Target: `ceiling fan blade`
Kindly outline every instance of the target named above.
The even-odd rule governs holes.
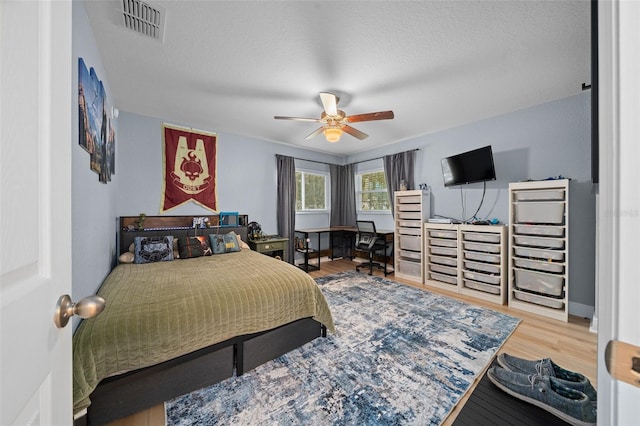
[[[351,123],[358,122],[380,120],[389,119],[393,119],[394,115],[393,111],[382,111],[380,112],[368,113],[350,116],[346,117],[346,121]]]
[[[307,118],[297,117],[279,116],[274,116],[274,119],[294,120],[298,121],[317,122],[321,122],[321,120],[316,118]]]
[[[367,134],[356,129],[348,125],[343,125],[342,128],[343,131],[360,140],[366,139],[368,136]]]
[[[323,92],[319,93],[324,109],[325,113],[330,116],[337,116],[337,106],[338,98],[334,94]]]
[[[324,131],[324,126],[319,128],[304,138],[307,140],[312,138],[320,134]]]

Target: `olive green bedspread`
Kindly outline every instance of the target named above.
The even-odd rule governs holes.
[[[120,264],[110,273],[97,293],[106,300],[106,308],[98,317],[82,321],[73,337],[73,371],[74,413],[90,405],[89,396],[101,380],[110,376],[153,365],[237,336],[271,329],[307,317],[312,317],[334,332],[334,326],[329,306],[313,279],[295,266],[249,250],[234,253],[148,264]]]

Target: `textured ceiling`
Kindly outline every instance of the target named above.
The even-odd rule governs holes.
[[[160,118],[175,123],[202,126],[207,130],[243,135],[339,155],[351,154],[580,93],[582,83],[590,84],[590,1],[359,1],[176,1],[148,1],[167,10],[164,43],[147,38],[123,27],[119,1],[89,1],[85,3],[112,93],[113,103],[121,110]],[[359,123],[352,126],[370,135],[364,142],[345,134],[339,143],[329,144],[322,135],[308,141],[303,139],[318,127],[318,123],[274,120],[273,115],[319,118],[322,108],[317,93],[325,90],[340,95],[339,107],[349,115],[393,109],[396,119]]]

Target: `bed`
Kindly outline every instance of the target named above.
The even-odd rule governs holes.
[[[148,408],[178,396],[248,371],[334,329],[330,309],[313,279],[295,266],[247,249],[242,249],[212,255],[140,264],[118,264],[107,277],[97,293],[106,299],[106,308],[98,317],[80,322],[73,339],[74,409],[78,424],[103,424]],[[132,230],[126,226],[121,226],[120,246],[124,251],[136,237],[166,236],[168,229]],[[246,227],[202,229],[201,234],[229,235],[233,231],[246,236]],[[177,228],[169,233],[179,234]]]

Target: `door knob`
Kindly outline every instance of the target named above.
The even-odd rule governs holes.
[[[77,315],[82,318],[91,318],[96,316],[103,311],[106,303],[102,297],[95,295],[89,296],[82,299],[76,303],[73,303],[69,295],[62,295],[58,300],[54,317],[54,322],[57,328],[61,328],[65,327],[72,316]]]
[[[640,347],[624,342],[613,340],[608,342],[605,351],[605,365],[610,375],[616,379],[638,387],[640,387]]]

